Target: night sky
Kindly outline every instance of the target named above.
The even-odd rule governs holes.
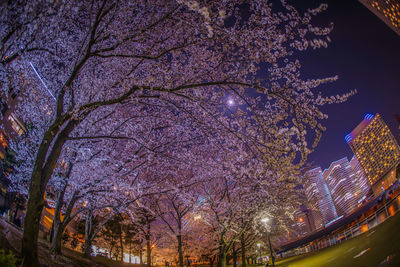
[[[328,3],[329,7],[327,11],[319,15],[315,21],[318,26],[328,25],[332,21],[335,25],[334,29],[330,36],[332,40],[327,49],[309,50],[301,58],[303,65],[303,74],[305,78],[314,78],[338,75],[340,80],[324,88],[325,95],[334,95],[355,89],[359,92],[343,104],[337,104],[324,107],[323,111],[329,115],[328,119],[323,122],[327,129],[318,146],[309,158],[309,162],[322,167],[323,169],[328,168],[331,162],[346,156],[350,159],[354,155],[344,139],[345,135],[351,132],[362,120],[366,113],[379,113],[395,135],[400,135],[394,115],[400,112],[400,37],[373,13],[356,0],[339,1],[335,0],[322,1],[312,0],[301,0],[301,4],[291,0],[297,8],[299,4],[313,8],[318,6],[320,2]]]

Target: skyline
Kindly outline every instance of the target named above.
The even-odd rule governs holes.
[[[367,113],[375,114],[379,113],[397,139],[400,133],[394,115],[399,113],[395,97],[400,83],[400,68],[398,64],[400,60],[400,37],[374,14],[358,1],[346,1],[346,3],[329,0],[325,1],[308,0],[301,4],[310,7],[315,7],[322,3],[328,3],[328,9],[316,18],[319,25],[328,25],[331,21],[335,24],[331,34],[332,40],[327,49],[316,50],[301,56],[303,63],[303,75],[308,78],[323,77],[338,75],[339,80],[324,87],[326,95],[334,95],[357,89],[357,94],[351,97],[344,103],[325,106],[322,110],[328,114],[329,118],[322,123],[327,127],[320,142],[308,159],[308,162],[314,166],[319,166],[323,169],[329,168],[330,163],[344,157],[351,158],[353,154],[344,137],[351,132],[364,118]]]
[[[399,37],[358,2],[312,0],[296,1],[184,1],[147,1],[89,0],[47,2],[22,0],[0,3],[5,18],[0,21],[2,36],[0,50],[1,102],[0,201],[1,225],[11,225],[12,237],[4,231],[1,249],[10,250],[17,264],[23,267],[39,267],[44,265],[81,266],[83,261],[95,266],[96,254],[116,266],[127,257],[138,257],[140,266],[183,266],[192,264],[226,267],[241,261],[241,266],[264,265],[268,254],[272,264],[290,256],[348,245],[340,244],[376,227],[377,237],[382,226],[397,230],[391,218],[400,213],[400,148],[386,125],[379,119],[382,115],[397,137],[396,123],[388,118],[398,113],[398,88]],[[335,252],[319,260],[318,267],[329,264],[363,266],[358,257],[367,252],[368,262],[377,265],[400,253],[391,249],[392,233],[362,252],[356,243],[353,251]],[[307,157],[316,146],[316,151],[310,158],[318,167],[308,170]],[[347,254],[346,264],[335,258]],[[76,252],[72,260],[69,249]],[[322,171],[330,163],[332,168]]]

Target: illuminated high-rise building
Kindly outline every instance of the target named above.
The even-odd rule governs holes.
[[[350,214],[357,206],[359,195],[358,195],[354,181],[354,174],[352,169],[350,163],[346,157],[333,162],[332,162],[329,168],[324,170],[323,176],[329,188],[332,199],[337,211],[338,216]]]
[[[314,220],[315,227],[318,229],[332,221],[337,218],[337,214],[331,195],[322,175],[322,171],[320,167],[305,172],[305,190],[307,198],[309,204],[309,208],[312,212]]]
[[[363,200],[367,198],[367,197],[370,192],[371,188],[368,182],[368,179],[365,174],[363,169],[356,156],[354,155],[350,161],[350,165],[352,169],[353,173],[350,177],[351,177],[354,183],[356,188],[356,192],[355,193],[359,196],[358,199],[358,204],[362,202]]]
[[[393,135],[378,113],[376,116],[371,114],[367,114],[362,122],[349,134],[345,138],[359,161],[368,179],[368,181],[375,195],[380,194],[385,189],[389,187],[392,183],[396,181],[396,168],[400,161],[400,148]]]
[[[399,35],[400,35],[400,0],[358,0],[378,17]]]

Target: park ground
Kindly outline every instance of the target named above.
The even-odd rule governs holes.
[[[330,266],[335,267],[339,266],[344,267],[349,266],[353,267],[386,266],[400,266],[400,212],[380,225],[354,238],[341,243],[318,251],[281,260],[276,263],[276,267],[315,267],[319,266],[328,267]],[[47,242],[43,240],[39,240],[39,255],[41,263],[45,266],[53,267],[64,266],[96,266],[100,267],[107,266],[123,267],[132,266],[140,267],[139,265],[129,264],[113,261],[101,258],[84,259],[80,253],[64,249],[63,255],[56,258],[49,256],[49,247]],[[17,228],[0,219],[0,248],[11,250],[18,258],[21,241],[22,231]]]
[[[400,266],[400,212],[394,216],[389,218],[385,222],[354,238],[333,246],[314,252],[281,260],[277,262],[276,267],[324,267],[344,267],[349,266],[353,267],[386,266]]]
[[[89,259],[84,258],[82,254],[68,249],[63,248],[63,255],[55,257],[49,253],[49,243],[42,239],[38,239],[38,245],[39,259],[42,266],[45,267],[62,267],[66,266],[71,267],[90,267],[88,266],[98,267],[145,267],[138,264],[131,264],[109,260],[105,258],[97,257],[92,257]],[[22,235],[22,231],[16,227],[12,225],[0,218],[0,249],[3,249],[7,251],[11,251],[17,258],[17,266],[19,266],[20,260],[20,251]]]

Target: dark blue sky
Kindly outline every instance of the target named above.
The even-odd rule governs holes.
[[[328,3],[329,9],[319,16],[316,21],[318,25],[327,25],[332,21],[335,25],[334,29],[330,36],[332,41],[327,49],[310,50],[302,56],[304,77],[311,78],[338,75],[340,80],[325,88],[325,93],[334,95],[354,89],[358,89],[358,94],[350,98],[346,103],[327,106],[323,109],[330,117],[323,122],[327,129],[318,146],[308,160],[323,168],[327,168],[331,162],[346,156],[350,158],[353,154],[350,148],[344,140],[345,135],[353,130],[362,120],[366,113],[379,113],[395,135],[399,136],[400,132],[397,128],[397,124],[394,117],[394,113],[400,113],[400,37],[374,14],[356,0],[330,0],[326,1],[314,0],[301,0],[301,2],[291,1],[295,6],[299,5],[311,7],[317,7],[321,2]]]

